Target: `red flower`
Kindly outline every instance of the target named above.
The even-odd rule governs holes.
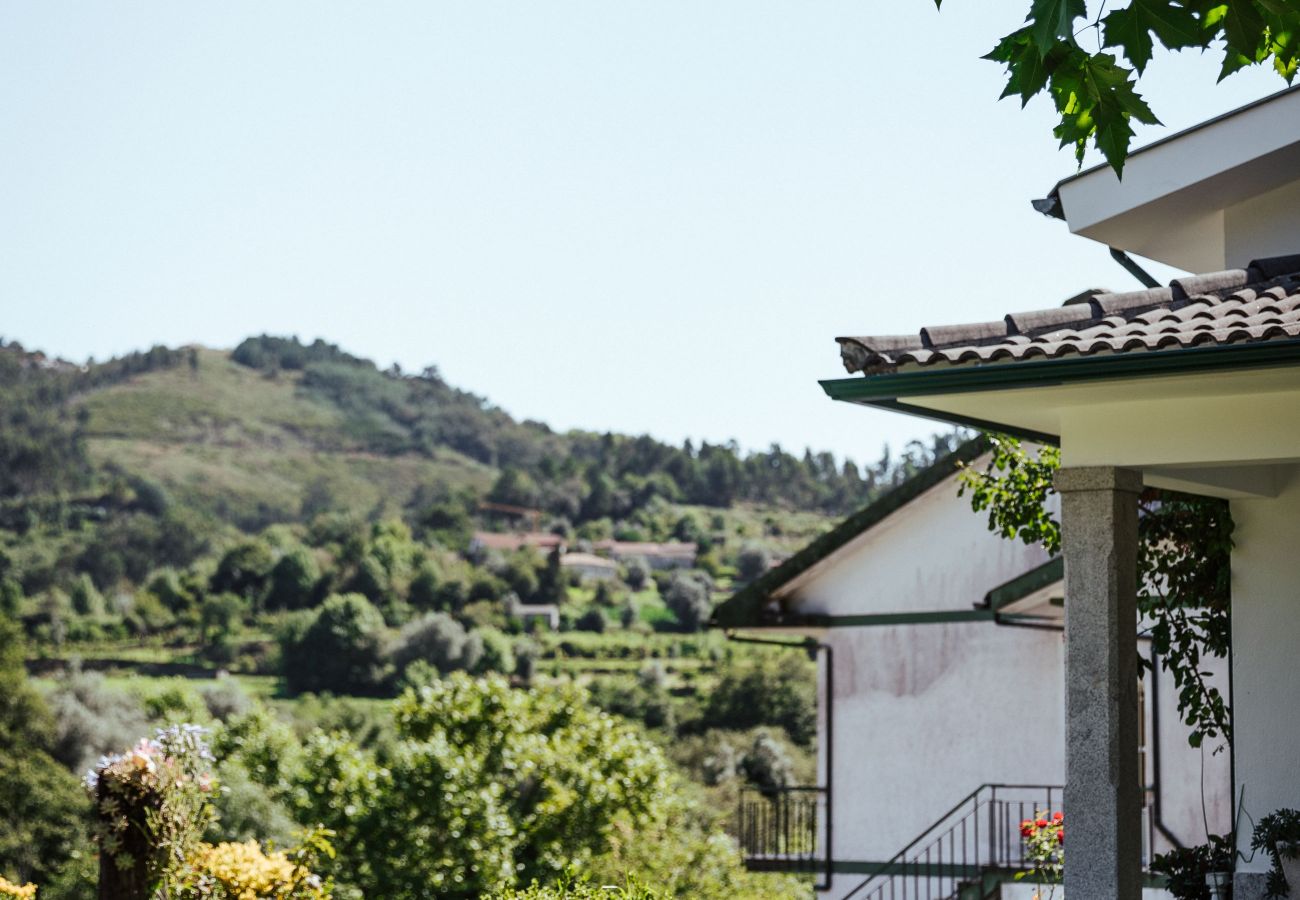
[[[1045,827],[1049,824],[1046,819],[1038,818],[1035,823],[1037,827],[1041,828]]]
[[[1053,822],[1059,823],[1063,821],[1063,813],[1058,811],[1053,814]]]
[[[1064,839],[1064,835],[1063,830],[1057,833],[1057,843],[1063,845]]]

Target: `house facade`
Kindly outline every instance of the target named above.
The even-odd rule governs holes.
[[[1236,823],[1235,900],[1263,897],[1267,888],[1272,854],[1251,850],[1251,823],[1277,810],[1300,808],[1300,676],[1295,649],[1300,643],[1300,594],[1294,549],[1300,536],[1300,172],[1300,91],[1291,89],[1132,154],[1121,182],[1106,169],[1088,171],[1059,184],[1038,208],[1064,219],[1071,230],[1109,245],[1120,258],[1126,250],[1204,274],[1130,293],[1093,295],[1074,305],[1007,313],[1001,320],[923,328],[918,334],[840,338],[842,358],[853,377],[822,382],[831,398],[979,426],[1058,444],[1065,583],[1065,808],[1071,830],[1064,885],[1068,900],[1131,900],[1141,891],[1142,787],[1138,769],[1142,714],[1135,662],[1137,498],[1144,487],[1170,488],[1227,500],[1235,526],[1231,566],[1232,822]]]
[[[720,605],[711,624],[743,639],[785,640],[815,649],[818,665],[818,785],[797,785],[777,796],[749,795],[742,803],[738,828],[748,863],[755,869],[816,871],[820,897],[903,896],[908,887],[945,898],[963,886],[988,881],[986,897],[1022,864],[1018,827],[1024,818],[1060,810],[1065,776],[1064,713],[1063,566],[1039,547],[1000,538],[958,493],[961,466],[983,467],[989,447],[983,438],[970,442],[849,519]],[[1228,758],[1190,749],[1167,674],[1143,679],[1143,755],[1145,854],[1204,840],[1205,821],[1223,831],[1230,825]]]

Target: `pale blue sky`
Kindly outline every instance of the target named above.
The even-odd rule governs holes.
[[[1069,152],[1055,150],[1048,101],[999,101],[1001,69],[977,58],[1020,21],[1029,0],[950,0],[939,15],[931,2],[667,2],[173,3],[72,4],[4,1],[0,18],[0,335],[73,359],[100,358],[157,343],[228,346],[255,332],[321,336],[382,364],[439,365],[446,377],[522,417],[599,430],[825,449],[864,459],[935,429],[929,422],[831,403],[816,379],[841,376],[835,334],[910,331],[923,324],[997,317],[1010,309],[1051,305],[1087,286],[1135,287],[1101,247],[1032,212],[1028,203],[1075,169]],[[1247,72],[1216,87],[1217,58],[1158,54],[1143,89],[1168,127],[1180,128],[1282,88],[1271,72]]]

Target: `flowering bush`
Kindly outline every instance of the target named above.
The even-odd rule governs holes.
[[[34,884],[18,885],[10,882],[0,875],[0,900],[35,900],[37,888]]]
[[[1064,836],[1063,815],[1060,811],[1049,814],[1040,812],[1034,818],[1022,821],[1020,827],[1025,861],[1030,864],[1031,868],[1016,875],[1017,880],[1032,877],[1038,885],[1048,885],[1047,898],[1053,898],[1056,884],[1061,884],[1064,858]],[[1040,890],[1035,895],[1035,900],[1041,900],[1042,894]]]
[[[158,730],[153,739],[144,739],[124,753],[106,756],[86,775],[85,783],[94,796],[97,809],[96,839],[101,849],[100,881],[113,886],[113,896],[146,897],[153,893],[167,894],[183,875],[187,862],[212,814],[208,797],[214,785],[210,768],[213,758],[204,741],[205,729],[192,725],[180,725]]]
[[[153,739],[144,739],[126,752],[105,757],[84,779],[96,802],[101,895],[130,900],[329,900],[331,885],[312,873],[312,866],[321,855],[334,855],[328,839],[333,833],[323,830],[309,831],[299,849],[265,852],[257,842],[208,844],[198,839],[213,817],[211,797],[216,786],[211,770],[213,757],[204,741],[206,730],[194,725],[179,725],[159,730]]]
[[[331,885],[312,872],[312,867],[320,855],[334,856],[328,839],[332,833],[322,830],[308,832],[299,848],[291,851],[266,851],[254,840],[239,843],[201,844],[189,862],[191,870],[185,884],[178,893],[178,900],[327,900],[331,895]]]

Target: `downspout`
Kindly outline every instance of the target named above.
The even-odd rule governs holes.
[[[1114,247],[1109,247],[1110,256],[1144,286],[1149,289],[1161,287],[1160,283],[1144,269],[1124,251]]]
[[[810,637],[797,643],[773,639],[738,635],[731,631],[725,631],[725,637],[734,642],[802,649],[813,657],[820,651],[826,654],[826,722],[825,745],[826,772],[825,783],[826,809],[825,847],[825,882],[816,890],[829,890],[833,876],[833,821],[834,729],[834,667],[833,646]]]

